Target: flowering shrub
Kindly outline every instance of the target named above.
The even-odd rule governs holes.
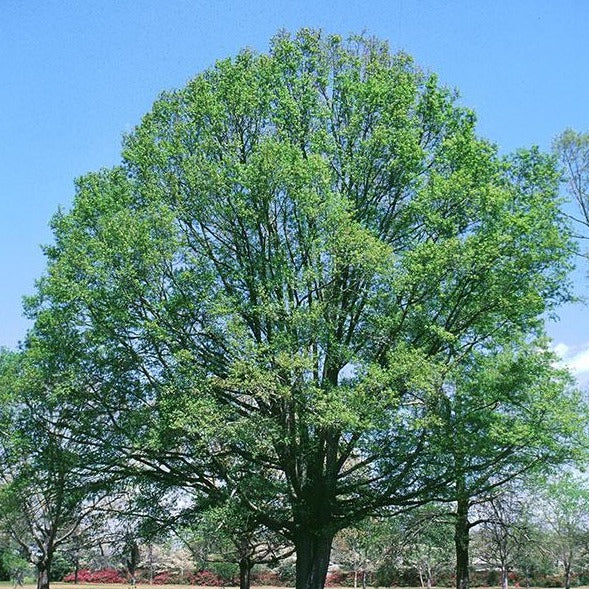
[[[251,581],[256,585],[267,586],[276,586],[285,585],[278,573],[278,572],[266,569],[264,570],[252,571]]]
[[[337,571],[329,571],[326,578],[325,587],[342,586],[348,586],[353,583],[354,574],[337,570]]]
[[[78,577],[77,579],[79,583],[126,583],[127,579],[118,571],[115,569],[104,569],[95,571],[87,569],[78,570]],[[75,573],[70,573],[63,578],[63,582],[75,582]]]
[[[153,584],[160,585],[166,584],[170,583],[174,581],[171,577],[170,573],[166,572],[156,574],[153,578]]]
[[[220,576],[211,571],[207,570],[200,570],[192,575],[190,578],[190,583],[196,585],[212,586],[216,586],[221,587],[225,585],[224,579]]]

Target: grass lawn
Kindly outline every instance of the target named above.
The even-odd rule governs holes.
[[[101,583],[97,584],[87,583],[80,583],[77,585],[73,583],[69,583],[51,582],[50,587],[54,589],[130,589],[131,585],[122,583],[114,584]],[[182,584],[151,585],[147,584],[137,583],[136,586],[139,589],[187,589],[197,587],[192,585]],[[0,582],[0,589],[12,589],[14,585],[10,582]],[[22,585],[22,589],[36,589],[36,583],[27,583]],[[285,588],[275,588],[269,587],[266,589],[287,589]],[[218,587],[209,589],[223,589]]]
[[[130,589],[132,585],[123,583],[112,584],[104,583],[81,583],[77,584],[71,583],[51,582],[50,587],[54,589]],[[182,584],[150,585],[146,583],[137,583],[136,586],[139,589],[187,589],[205,586],[201,586]],[[0,581],[0,589],[13,589],[13,583],[6,581]],[[36,589],[36,583],[32,582],[26,582],[20,589]],[[267,587],[263,589],[288,589],[284,587],[279,588]],[[212,587],[208,589],[223,589],[219,587]]]
[[[51,582],[50,587],[54,589],[130,589],[131,585],[122,583],[114,584],[100,583],[96,584],[88,583],[80,583],[77,585],[73,583],[69,583]],[[137,583],[136,586],[139,589],[187,589],[197,587],[205,587],[185,584],[151,585],[147,584]],[[14,585],[10,582],[4,581],[0,583],[0,589],[12,589]],[[30,582],[26,582],[21,589],[36,589],[36,583]],[[288,589],[283,587],[280,588],[266,587],[263,589]],[[218,587],[208,589],[223,589]]]

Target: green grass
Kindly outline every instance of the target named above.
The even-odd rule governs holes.
[[[71,583],[51,582],[50,587],[54,589],[130,589],[132,585],[123,583],[112,584],[104,583],[79,583],[78,585]],[[137,583],[136,587],[140,589],[185,589],[197,587],[203,587],[194,585],[180,584],[150,585],[146,583]],[[35,589],[37,584],[33,582],[26,582],[21,589]],[[12,582],[5,581],[0,583],[0,588],[7,588],[12,589],[13,586]],[[274,588],[268,587],[264,589],[272,589]],[[213,589],[223,589],[217,587]]]
[[[51,582],[50,587],[54,589],[130,589],[132,585],[123,583],[112,584],[104,583],[81,583],[77,584],[71,583]],[[186,589],[205,586],[200,586],[185,584],[150,585],[147,583],[137,583],[136,587],[140,589]],[[0,589],[13,589],[13,582],[5,581],[0,581]],[[26,582],[20,587],[23,589],[36,589],[36,582]],[[264,589],[288,589],[284,587],[274,588],[265,586]],[[218,587],[210,589],[223,589]],[[227,588],[232,587],[227,585]]]

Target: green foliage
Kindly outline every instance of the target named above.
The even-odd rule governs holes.
[[[10,581],[10,568],[5,561],[6,560],[4,550],[0,555],[0,581]]]
[[[541,501],[540,518],[539,525],[543,526],[546,531],[545,549],[561,566],[568,586],[571,573],[577,572],[583,564],[587,566],[586,556],[587,552],[586,548],[589,537],[589,489],[583,475],[577,475],[569,472],[565,472],[544,482],[536,491]]]
[[[484,499],[486,494],[493,495],[494,489],[531,469],[546,469],[566,461],[583,461],[586,444],[585,428],[587,408],[568,373],[564,370],[555,368],[558,359],[547,349],[547,342],[543,340],[523,341],[512,337],[512,341],[490,353],[474,354],[460,367],[452,386],[448,388],[441,401],[446,409],[440,413],[443,425],[440,430],[447,443],[440,441],[440,448],[446,448],[456,471],[454,493],[462,493],[476,503]]]
[[[58,553],[53,560],[50,573],[50,581],[54,581],[59,582],[69,573],[73,570],[73,562],[64,555]]]
[[[99,501],[109,494],[106,475],[93,471],[94,450],[75,437],[71,421],[74,414],[73,407],[60,396],[55,395],[59,380],[64,377],[64,372],[48,371],[35,350],[24,350],[17,353],[3,352],[0,358],[0,504],[0,528],[19,549],[14,553],[15,575],[22,578],[21,561],[33,564],[40,579],[52,577],[51,569],[57,553],[85,529],[97,524],[95,509]],[[63,562],[57,564],[56,578],[63,576]]]
[[[124,143],[122,166],[80,177],[72,211],[54,216],[55,244],[48,248],[49,268],[28,308],[36,323],[27,343],[46,373],[60,372],[60,387],[54,391],[80,409],[75,422],[90,444],[101,445],[106,463],[204,493],[214,505],[233,497],[259,522],[296,542],[302,568],[303,546],[321,544],[325,553],[335,533],[378,509],[424,502],[445,488],[449,479],[447,445],[440,444],[446,394],[463,367],[495,360],[514,334],[540,333],[543,315],[568,296],[566,277],[571,239],[559,208],[554,160],[534,149],[501,159],[492,145],[476,137],[474,114],[456,104],[454,96],[404,54],[392,55],[384,43],[360,35],[346,40],[305,29],[295,35],[277,34],[267,55],[244,51],[202,73],[181,90],[164,93]],[[508,437],[516,447],[531,433],[506,411],[502,418],[489,417],[488,433],[495,439]],[[540,389],[551,379],[533,373],[530,383]],[[536,447],[554,442],[547,431]],[[556,378],[552,393],[562,390]]]
[[[212,562],[207,565],[207,569],[219,576],[222,580],[228,584],[232,584],[236,581],[234,580],[239,577],[239,568],[236,563],[226,562]]]
[[[26,558],[13,546],[9,546],[4,550],[2,552],[1,561],[3,580],[9,580],[16,584],[20,581],[22,585],[25,577],[30,571],[30,566]]]

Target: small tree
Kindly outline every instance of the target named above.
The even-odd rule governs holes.
[[[347,529],[336,536],[332,553],[332,561],[354,571],[354,585],[357,586],[359,580],[365,588],[369,574],[387,569],[411,574],[416,573],[423,587],[430,587],[438,576],[452,567],[453,555],[452,526],[442,505],[429,504],[406,512],[382,518],[369,518],[356,527]]]
[[[17,354],[5,352],[0,358],[0,393],[2,397],[0,408],[0,525],[18,545],[20,553],[37,569],[37,589],[49,589],[51,566],[56,552],[71,542],[84,527],[96,525],[97,509],[108,498],[108,491],[102,490],[92,469],[87,445],[80,445],[72,436],[71,421],[74,417],[69,406],[61,403],[54,390],[47,391],[51,384],[43,381],[41,372],[30,355],[25,352]]]
[[[439,425],[436,429],[441,437],[437,446],[446,459],[452,479],[438,498],[455,506],[452,512],[456,557],[456,589],[467,589],[469,585],[469,547],[471,530],[487,519],[487,515],[479,516],[480,506],[487,503],[494,505],[503,488],[531,472],[542,470],[574,459],[583,445],[587,409],[578,392],[572,386],[572,379],[566,371],[555,368],[556,360],[543,339],[528,341],[522,336],[518,340],[513,333],[510,341],[492,353],[472,354],[448,377],[440,399]]]
[[[403,559],[406,564],[415,568],[418,572],[421,587],[429,589],[434,585],[438,576],[442,573],[451,570],[455,557],[454,543],[452,541],[452,535],[453,527],[439,505],[432,505],[420,510],[415,514],[411,514],[403,554]]]
[[[3,569],[8,573],[9,579],[12,583],[14,589],[20,587],[24,584],[25,576],[30,573],[31,566],[28,558],[23,555],[23,550],[17,545],[10,543],[3,551],[1,556]]]
[[[580,476],[565,472],[549,480],[536,491],[541,499],[540,516],[538,524],[544,526],[548,533],[545,549],[562,568],[565,589],[570,589],[571,583],[571,576],[581,560],[586,554],[589,537],[589,492],[586,481]]]
[[[490,567],[499,570],[501,589],[507,589],[509,573],[517,567],[525,553],[526,547],[532,540],[530,521],[528,515],[528,506],[525,500],[514,487],[501,489],[497,495],[480,507],[479,514],[481,521],[477,536],[476,554],[478,559]]]
[[[354,589],[358,587],[359,581],[363,589],[366,588],[368,576],[376,571],[391,550],[391,543],[396,540],[392,531],[397,528],[395,524],[391,525],[391,521],[377,518],[370,518],[353,527],[341,531],[335,538],[332,553],[332,560],[346,569],[353,571],[354,577]]]
[[[586,228],[589,227],[589,133],[577,132],[571,129],[567,129],[554,142],[553,149],[561,164],[564,179],[567,184],[568,191],[576,203],[581,216],[574,219]]]
[[[276,564],[281,560],[291,555],[294,551],[291,544],[283,537],[267,529],[256,520],[249,511],[230,499],[225,504],[204,509],[186,509],[175,523],[177,535],[191,551],[195,560],[205,563],[218,562],[235,563],[239,568],[239,579],[240,589],[250,589],[251,573],[254,566],[260,564]]]

